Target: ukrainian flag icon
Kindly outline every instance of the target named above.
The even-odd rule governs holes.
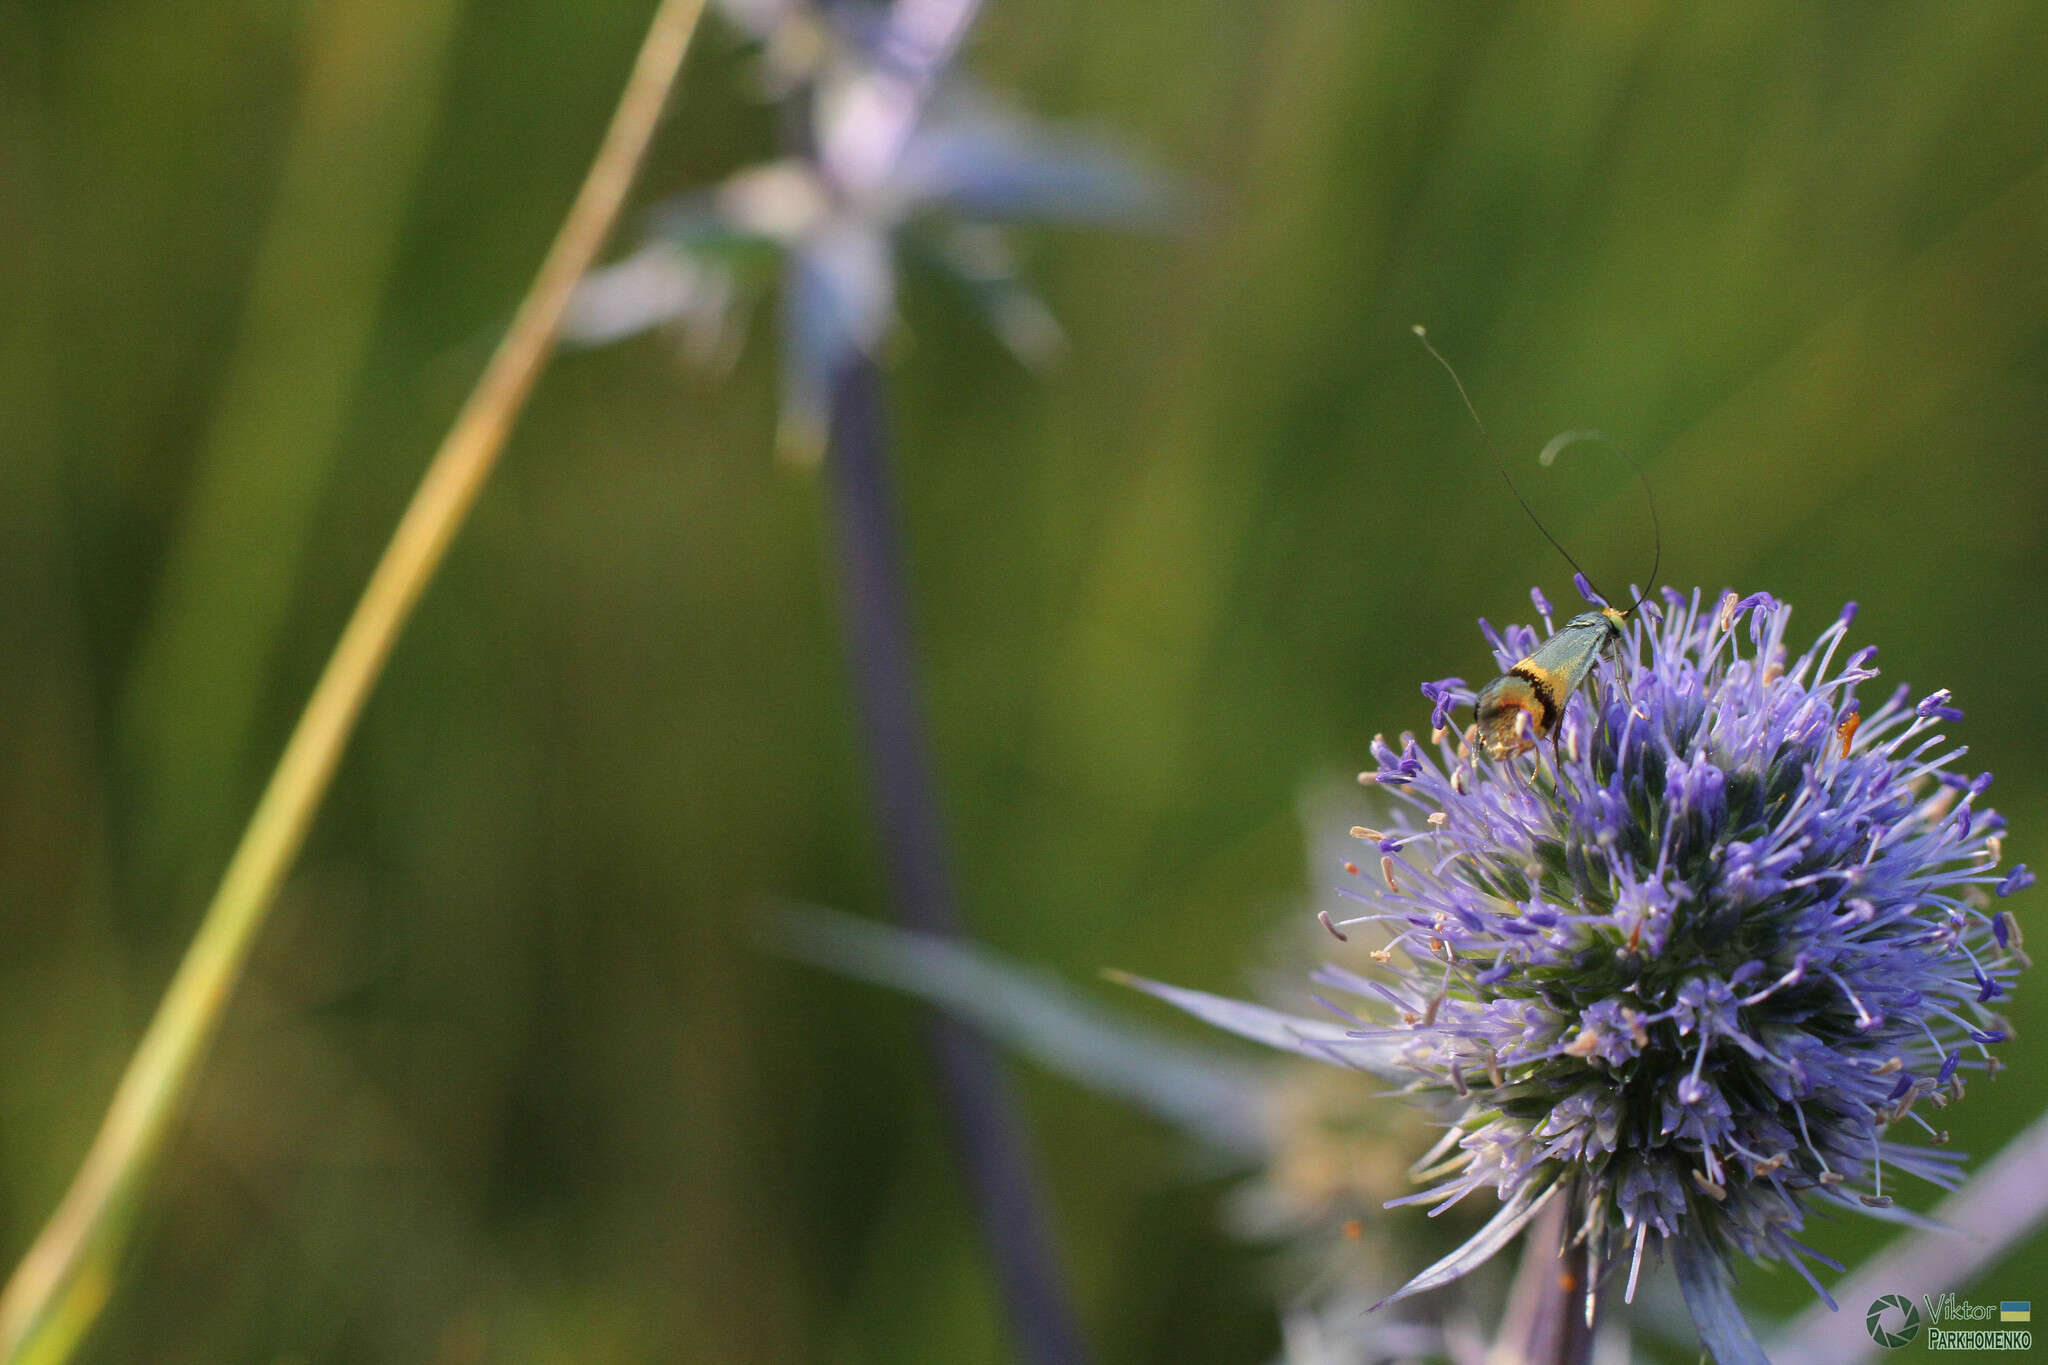
[[[2000,1301],[2000,1321],[2007,1323],[2025,1323],[2031,1320],[2030,1301]]]

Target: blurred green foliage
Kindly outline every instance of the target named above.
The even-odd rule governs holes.
[[[1303,896],[1296,792],[1360,767],[1371,733],[1426,724],[1418,680],[1486,668],[1473,617],[1521,618],[1531,582],[1567,597],[1567,575],[1499,487],[1455,398],[1407,333],[1420,320],[1457,363],[1537,507],[1606,581],[1642,573],[1650,555],[1638,489],[1593,452],[1540,476],[1530,456],[1557,429],[1598,425],[1644,455],[1665,513],[1665,582],[1769,589],[1824,622],[1850,597],[1889,677],[1955,689],[2021,859],[2048,859],[2048,731],[2040,725],[2048,395],[2048,11],[2036,5],[1496,5],[1332,0],[1183,5],[1000,2],[976,34],[969,64],[1038,113],[1100,122],[1199,185],[1204,209],[1183,236],[1035,235],[1035,274],[1072,334],[1070,362],[1041,383],[1021,373],[940,288],[912,286],[893,388],[928,695],[971,921],[986,942],[1086,983],[1102,964],[1232,991]],[[386,678],[166,1168],[150,1230],[87,1353],[95,1361],[865,1361],[1002,1359],[996,1312],[904,1003],[761,955],[748,918],[770,896],[882,910],[811,479],[773,462],[773,323],[764,319],[730,378],[692,377],[660,338],[560,361]],[[373,554],[540,254],[598,137],[648,4],[521,0],[29,0],[0,9],[0,1037],[0,1239],[12,1259],[56,1201]],[[1025,1078],[1061,1240],[1103,1359],[1245,1362],[1271,1352],[1270,1261],[1225,1239],[1180,1141],[1103,1099]],[[772,122],[726,29],[696,51],[642,199],[702,183],[773,149]],[[2048,1097],[2048,1064],[2015,1047],[2008,1074],[1947,1114],[1960,1147],[1988,1152]],[[1804,1302],[1796,1280],[1750,1275],[1752,1301],[1781,1311]],[[1979,1298],[2028,1294],[2024,1254],[1984,1280]],[[1852,1255],[1879,1235],[1841,1226],[1818,1239]]]

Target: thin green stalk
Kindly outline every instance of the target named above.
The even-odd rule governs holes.
[[[493,467],[512,425],[548,356],[571,292],[602,246],[623,204],[701,14],[704,0],[662,0],[594,162],[511,326],[436,454],[319,679],[195,936],[117,1089],[106,1118],[74,1181],[0,1295],[0,1362],[61,1361],[85,1332],[106,1294],[146,1173],[180,1112],[264,918],[326,792],[349,736],[397,638]]]
[[[322,493],[341,449],[350,406],[370,363],[379,308],[387,293],[410,198],[431,139],[461,0],[321,0],[307,10],[302,94],[267,222],[255,252],[238,335],[182,501],[178,526],[158,576],[155,602],[137,639],[113,723],[134,787],[125,794],[128,884],[155,894],[200,892],[246,795],[236,777],[246,763]]]

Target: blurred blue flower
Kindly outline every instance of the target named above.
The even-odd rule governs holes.
[[[1433,1137],[1420,1115],[1389,1114],[1338,1071],[1276,1056],[1248,1058],[1233,1050],[1186,1042],[1104,1009],[1046,972],[957,939],[910,932],[819,907],[789,907],[763,919],[772,949],[832,972],[909,993],[962,1019],[1060,1075],[1148,1111],[1197,1141],[1191,1167],[1203,1175],[1249,1172],[1227,1199],[1224,1222],[1233,1234],[1277,1257],[1284,1365],[1367,1365],[1371,1362],[1441,1356],[1447,1348],[1437,1314],[1408,1320],[1391,1313],[1365,1320],[1363,1310],[1401,1278],[1399,1268],[1417,1243],[1418,1229],[1360,1215],[1406,1188],[1404,1173]],[[1287,1016],[1240,1004],[1241,1025],[1287,1027]],[[1456,1239],[1462,1211],[1454,1210],[1430,1239],[1446,1245]],[[1321,1025],[1333,1040],[1345,1037],[1340,1025]]]
[[[770,90],[808,115],[802,154],[742,170],[711,190],[661,204],[650,215],[648,242],[621,262],[592,274],[580,288],[564,329],[569,339],[595,345],[663,325],[678,326],[699,360],[728,356],[745,305],[780,284],[783,337],[783,397],[779,444],[786,454],[812,460],[823,450],[829,389],[840,368],[857,355],[876,356],[894,324],[897,271],[908,261],[932,269],[958,286],[1009,349],[1028,365],[1048,361],[1064,342],[1050,310],[1023,282],[1001,224],[1020,221],[1142,224],[1165,222],[1173,198],[1164,183],[1104,141],[1045,126],[948,77],[947,69],[979,6],[966,0],[900,0],[891,6],[841,5],[823,11],[795,0],[728,0],[728,16],[762,41]]]
[[[1723,1364],[1763,1358],[1732,1294],[1732,1254],[1790,1263],[1827,1299],[1803,1260],[1841,1268],[1797,1238],[1812,1207],[1845,1207],[1912,1222],[1889,1194],[1899,1171],[1951,1188],[1960,1162],[1922,1113],[1962,1096],[1966,1076],[1992,1073],[2007,1026],[1990,1010],[2024,962],[2012,921],[1994,899],[2027,883],[2022,869],[2000,875],[2002,818],[1980,804],[1990,777],[1961,775],[1940,727],[1961,717],[1944,690],[1915,703],[1903,687],[1858,719],[1858,689],[1877,675],[1867,648],[1836,664],[1853,605],[1794,660],[1783,644],[1789,609],[1764,594],[1708,605],[1667,592],[1660,620],[1635,619],[1534,755],[1490,760],[1441,728],[1434,743],[1375,741],[1376,770],[1360,778],[1388,792],[1396,809],[1384,829],[1359,830],[1382,854],[1355,916],[1335,922],[1377,964],[1367,974],[1328,964],[1314,980],[1362,1002],[1337,1027],[1149,982],[1145,988],[1223,1027],[1295,1052],[1395,1080],[1445,1120],[1446,1134],[1417,1174],[1430,1187],[1392,1203],[1448,1204],[1488,1188],[1503,1202],[1485,1229],[1385,1301],[1449,1283],[1486,1260],[1559,1199],[1596,1272],[1626,1261],[1630,1299],[1648,1246],[1669,1252],[1701,1338]],[[1490,636],[1503,670],[1538,642],[1530,628]],[[1425,690],[1439,709],[1475,699],[1455,681]],[[1924,1131],[1933,1149],[1889,1136],[1905,1123]]]

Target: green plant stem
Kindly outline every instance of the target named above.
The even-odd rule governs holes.
[[[197,895],[247,797],[236,777],[244,768],[322,494],[342,446],[351,404],[372,359],[377,321],[438,110],[462,0],[319,0],[307,7],[299,108],[250,272],[239,330],[180,504],[178,524],[157,576],[155,602],[137,638],[112,727],[132,787],[124,793],[124,882],[147,895]]]
[[[602,247],[625,199],[700,17],[704,0],[661,0],[595,160],[511,326],[436,454],[319,679],[194,938],[116,1091],[111,1107],[74,1181],[0,1295],[0,1362],[62,1360],[90,1322],[109,1287],[107,1267],[123,1246],[142,1181],[180,1111],[281,881],[300,848],[363,707],[406,622],[488,476],[518,413],[548,356],[572,290]]]

